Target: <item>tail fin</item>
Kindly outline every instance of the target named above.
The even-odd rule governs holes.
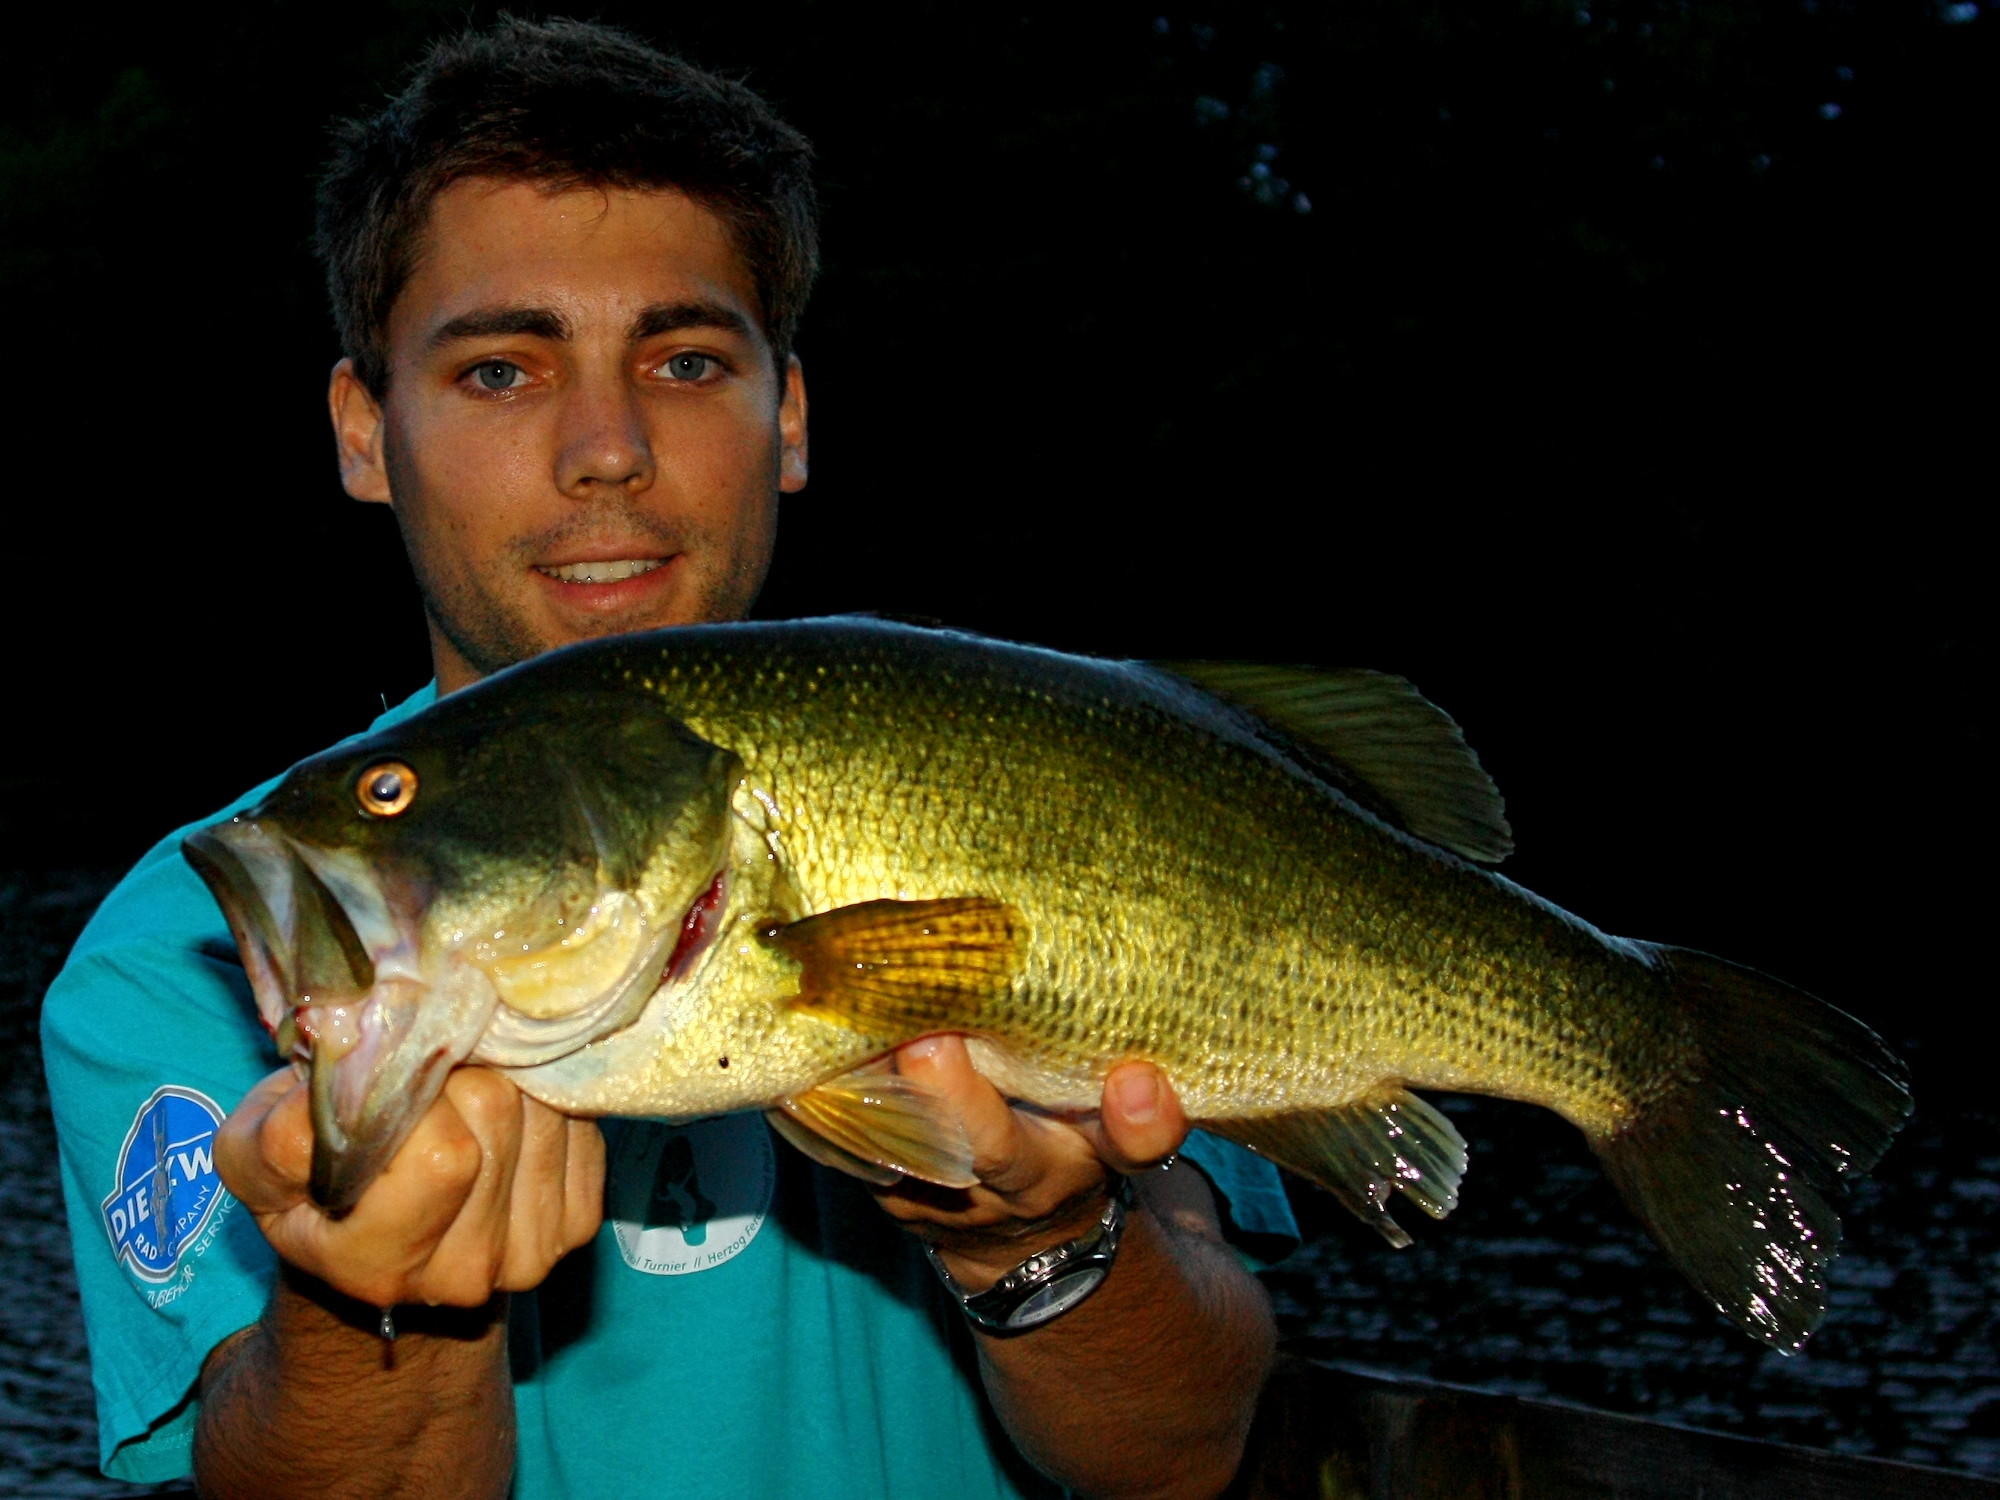
[[[1824,1269],[1839,1246],[1839,1220],[1821,1190],[1873,1167],[1911,1111],[1906,1070],[1870,1030],[1844,1013],[1764,975],[1691,950],[1645,944],[1695,1021],[1705,1070],[1593,1147],[1633,1210],[1696,1288],[1747,1333],[1787,1353],[1798,1350],[1823,1319],[1826,1299]]]

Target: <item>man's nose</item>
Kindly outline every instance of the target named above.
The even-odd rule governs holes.
[[[564,405],[555,479],[561,492],[582,500],[609,487],[635,493],[649,487],[655,476],[655,458],[636,394],[619,381],[583,384],[572,389]]]

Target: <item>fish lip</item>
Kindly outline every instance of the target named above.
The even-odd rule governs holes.
[[[197,831],[183,842],[183,854],[214,894],[236,939],[263,1023],[274,1038],[290,1036],[307,1059],[314,1146],[308,1193],[331,1217],[344,1216],[388,1164],[442,1089],[449,1071],[471,1053],[496,998],[482,976],[450,963],[437,975],[421,960],[420,922],[431,896],[423,882],[383,874],[345,851],[318,848],[252,816],[240,815],[228,823]],[[366,987],[305,992],[298,943],[305,923],[317,923],[367,956]],[[337,1017],[348,1035],[333,1037]]]
[[[239,816],[227,824],[198,830],[183,840],[182,854],[216,899],[240,951],[262,1022],[272,1035],[292,1011],[294,986],[288,947],[275,911],[290,909],[289,873],[275,840],[257,823]],[[281,899],[276,905],[266,896],[266,881]],[[253,865],[265,875],[262,883],[253,872]]]

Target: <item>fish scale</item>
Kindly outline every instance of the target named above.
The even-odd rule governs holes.
[[[1218,716],[1191,723],[1153,682],[1090,663],[1054,687],[1016,672],[945,670],[907,652],[780,658],[747,679],[674,643],[671,661],[615,663],[621,678],[644,681],[676,718],[741,757],[746,778],[786,812],[780,835],[794,880],[814,911],[874,900],[986,895],[1019,908],[1032,934],[1027,965],[1005,1000],[968,1019],[967,1028],[1003,1043],[1025,1064],[1072,1081],[1048,1106],[1093,1108],[1102,1074],[1124,1057],[1159,1062],[1196,1117],[1345,1105],[1386,1080],[1512,1096],[1555,1109],[1585,1127],[1608,1132],[1645,1097],[1644,1076],[1673,1066],[1672,1010],[1627,1000],[1574,1017],[1574,985],[1549,982],[1553,968],[1615,963],[1595,934],[1559,922],[1512,884],[1412,841],[1328,794],[1239,732],[1218,744]],[[1163,849],[1157,813],[1176,804],[1189,809]],[[1481,954],[1480,961],[1437,964],[1437,948]],[[1457,1044],[1444,1068],[1432,1059],[1440,1035]],[[1245,1065],[1271,1047],[1287,1066]]]

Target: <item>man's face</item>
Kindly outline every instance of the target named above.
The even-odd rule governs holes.
[[[583,189],[556,193],[522,182],[470,178],[434,200],[421,257],[388,320],[388,392],[379,406],[341,362],[330,393],[346,488],[357,498],[393,504],[425,601],[441,691],[565,643],[626,630],[740,617],[751,606],[770,561],[779,492],[799,490],[806,477],[806,397],[797,361],[781,372],[760,326],[756,288],[718,217],[678,192]]]

